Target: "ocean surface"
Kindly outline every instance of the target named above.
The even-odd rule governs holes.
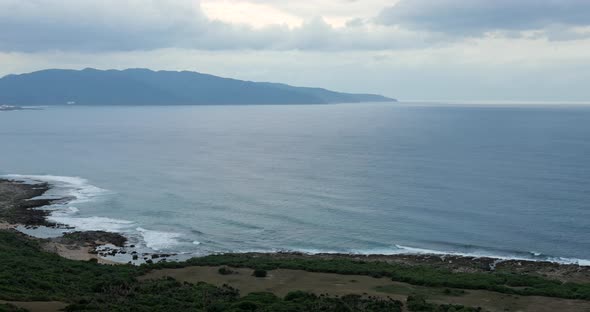
[[[289,251],[382,254],[436,252],[590,263],[590,106],[530,105],[468,105],[401,103],[373,104],[253,106],[94,107],[50,107],[40,110],[0,112],[0,173],[16,179],[50,181],[55,187],[48,196],[73,195],[76,199],[64,205],[55,205],[52,220],[86,230],[121,231],[142,248],[164,252],[180,252],[188,256],[231,251]]]

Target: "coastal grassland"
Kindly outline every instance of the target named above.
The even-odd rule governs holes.
[[[0,300],[9,301],[17,307],[19,302],[46,301],[60,301],[68,304],[66,311],[90,311],[94,310],[123,311],[182,311],[186,310],[205,311],[402,311],[405,307],[412,311],[480,311],[480,302],[494,300],[499,295],[491,296],[492,291],[475,297],[476,290],[468,290],[465,296],[461,290],[449,289],[446,294],[443,287],[420,286],[420,292],[412,286],[405,293],[388,286],[393,282],[386,277],[388,264],[375,264],[368,262],[351,263],[318,259],[315,268],[312,262],[298,263],[298,271],[293,271],[292,276],[308,275],[311,284],[321,285],[322,275],[335,275],[337,279],[326,285],[324,292],[318,293],[295,281],[287,282],[283,293],[271,288],[247,291],[233,285],[230,280],[240,277],[252,285],[275,280],[279,271],[277,267],[291,265],[286,259],[272,260],[272,256],[254,258],[244,255],[211,256],[192,260],[185,263],[173,263],[136,266],[126,265],[100,265],[94,262],[68,260],[51,253],[41,251],[39,241],[14,231],[0,231]],[[263,278],[252,276],[253,269],[231,267],[232,274],[219,274],[219,267],[209,265],[218,262],[227,263],[240,260],[243,267],[247,265],[268,271],[268,276]],[[581,301],[540,297],[552,307],[565,307],[560,311],[576,311],[588,306],[585,301]],[[364,294],[361,288],[342,288],[343,280],[351,284],[363,285],[363,279],[378,281],[384,286],[376,291],[382,295]],[[189,282],[180,277],[186,274],[183,269],[202,268],[211,271],[209,276],[199,273]],[[179,273],[178,278],[156,275],[167,270]],[[226,285],[215,282],[213,276],[230,279]],[[340,274],[317,273],[318,270],[344,272]],[[522,305],[516,305],[511,311],[522,310]],[[364,273],[359,276],[349,274],[354,271]],[[411,294],[412,308],[406,301]],[[376,267],[386,273],[379,275]],[[340,287],[342,292],[338,293],[333,290]],[[504,311],[493,307],[490,311]],[[3,309],[15,309],[9,305]],[[313,268],[316,272],[305,272]],[[551,311],[541,309],[529,311]],[[524,300],[524,296],[514,300]]]
[[[267,312],[278,311],[367,311],[382,311],[401,312],[403,303],[399,301],[368,298],[355,295],[350,295],[338,298],[334,297],[320,296],[303,292],[293,292],[282,298],[267,292],[251,293],[241,298],[237,290],[227,286],[217,287],[202,282],[194,284],[181,283],[171,278],[167,279],[150,280],[139,283],[127,288],[119,288],[110,290],[95,297],[92,301],[81,301],[68,307],[66,311],[89,311],[93,310],[116,311],[171,311],[171,307],[178,311],[263,311]]]
[[[281,298],[269,293],[253,293],[242,297],[237,290],[228,286],[217,287],[206,283],[187,283],[168,278],[140,281],[136,279],[150,270],[150,266],[115,265],[115,266],[102,265],[87,261],[75,261],[62,258],[54,254],[41,251],[39,242],[15,231],[0,231],[0,300],[11,301],[12,303],[38,301],[60,301],[68,303],[67,311],[183,311],[187,310],[204,311],[401,311],[402,301],[363,297],[355,295],[340,297],[320,296],[304,293],[297,293]],[[14,306],[5,304],[0,306],[1,311],[21,311]]]
[[[258,254],[254,256],[247,254],[228,254],[226,255],[215,255],[199,258],[194,258],[182,263],[165,263],[155,264],[153,268],[176,268],[190,266],[224,266],[253,268],[269,270],[282,269],[302,270],[312,272],[333,273],[347,275],[364,275],[376,277],[387,277],[394,281],[423,286],[434,287],[446,287],[463,289],[486,290],[508,294],[528,296],[541,296],[574,299],[590,300],[590,283],[577,283],[563,282],[533,275],[504,272],[456,272],[434,267],[418,265],[412,266],[376,261],[362,261],[351,259],[328,259],[305,257],[279,257],[268,254]]]

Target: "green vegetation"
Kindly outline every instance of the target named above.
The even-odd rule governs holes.
[[[375,262],[356,261],[349,259],[331,259],[278,257],[270,255],[227,254],[229,255],[215,255],[199,258],[194,258],[182,263],[168,263],[154,264],[152,268],[170,268],[192,266],[219,266],[223,265],[271,270],[279,268],[351,275],[364,275],[378,277],[388,277],[395,281],[403,282],[415,285],[434,287],[443,287],[467,289],[481,289],[510,294],[525,295],[534,295],[565,298],[590,300],[590,284],[566,283],[537,276],[521,274],[493,272],[485,273],[476,273],[452,272],[448,270],[426,266],[412,266],[373,261]]]
[[[107,266],[88,261],[71,261],[50,253],[42,252],[37,242],[14,232],[0,231],[0,300],[17,301],[62,301],[70,304],[67,311],[89,311],[94,310],[117,311],[179,311],[190,310],[211,312],[218,311],[400,311],[403,305],[400,301],[353,295],[338,297],[301,292],[292,292],[281,298],[269,293],[251,293],[241,298],[237,290],[228,286],[218,287],[204,283],[182,283],[170,278],[141,281],[137,278],[154,269],[168,267],[181,267],[193,265],[214,266],[251,267],[262,271],[279,268],[300,269],[307,271],[386,276],[395,279],[404,279],[430,286],[439,294],[461,295],[461,290],[450,289],[445,293],[445,287],[452,287],[446,284],[471,286],[458,288],[494,288],[506,292],[533,294],[542,290],[553,295],[560,295],[567,298],[577,296],[588,299],[588,285],[565,284],[536,277],[513,275],[454,273],[421,267],[407,267],[377,262],[363,262],[348,260],[334,260],[279,258],[270,256],[222,255],[193,259],[185,263],[166,263],[138,266],[125,265]],[[444,312],[455,311],[471,312],[477,309],[455,305],[438,305],[427,302],[421,295],[409,297],[408,307],[417,311],[429,311]],[[0,305],[0,311],[23,311],[11,305]],[[476,284],[478,278],[482,279],[486,284]],[[503,284],[496,282],[500,277]]]
[[[300,296],[294,296],[288,295],[283,299],[269,293],[252,293],[240,298],[237,290],[229,287],[215,287],[204,283],[192,284],[178,282],[173,279],[164,279],[142,282],[127,288],[114,288],[102,293],[90,300],[83,300],[68,307],[66,311],[91,311],[95,310],[108,311],[205,311],[209,312],[226,311],[258,311],[262,312],[297,311],[365,311],[369,312],[386,311],[400,311],[403,304],[399,301],[374,299],[369,299],[358,296],[345,296],[341,298],[335,298],[308,294]]]
[[[146,271],[146,267],[134,267],[129,265],[113,266],[104,266],[93,263],[67,260],[54,254],[39,251],[38,243],[21,235],[5,231],[0,231],[0,300],[37,301],[63,300],[74,297],[78,298],[114,285],[120,285],[133,283],[136,277]]]
[[[479,312],[483,309],[479,308],[468,307],[460,305],[453,305],[445,304],[439,305],[431,303],[426,302],[425,298],[420,296],[409,296],[407,299],[407,306],[409,311],[430,312]]]
[[[13,305],[9,304],[0,304],[0,312],[26,312],[27,310],[19,308]]]
[[[446,288],[445,290],[444,288],[443,294],[447,295],[448,296],[461,296],[466,294],[467,293],[463,290],[459,289],[452,289]]]
[[[416,286],[398,283],[396,284],[375,287],[374,290],[383,293],[392,294],[415,295],[419,295],[425,297],[432,297],[449,296],[458,297],[467,294],[466,290],[448,288]]]
[[[267,276],[267,271],[263,269],[255,269],[252,275],[256,277],[263,278]]]
[[[229,275],[234,274],[234,271],[230,269],[227,267],[223,266],[218,269],[218,273],[222,275]]]
[[[332,297],[309,294],[290,294],[284,299],[269,293],[254,293],[240,298],[238,291],[228,286],[218,287],[204,283],[181,283],[171,278],[144,281],[140,282],[136,279],[147,272],[151,267],[146,265],[138,267],[127,265],[107,266],[88,261],[84,262],[68,260],[53,254],[40,251],[38,243],[14,232],[0,231],[0,300],[23,301],[61,301],[70,303],[66,311],[191,311],[280,311],[356,311],[360,312],[383,311],[401,311],[402,302],[397,301],[357,296]],[[25,311],[11,305],[0,305],[0,312],[8,311],[12,312]]]

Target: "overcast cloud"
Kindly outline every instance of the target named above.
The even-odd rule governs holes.
[[[383,10],[377,18],[377,22],[387,25],[402,25],[409,28],[460,35],[480,36],[487,32],[500,31],[527,31],[536,30],[540,31],[560,29],[567,32],[572,27],[590,25],[590,1],[583,0],[447,0],[408,0],[400,2],[396,5]]]
[[[296,1],[260,0],[0,0],[0,74],[17,73],[53,67],[76,68],[92,67],[105,68],[144,67],[159,69],[188,69],[252,80],[278,81],[302,85],[323,86],[345,91],[376,92],[405,99],[520,99],[589,100],[590,94],[583,85],[589,77],[590,57],[587,52],[590,47],[590,0],[304,0]]]

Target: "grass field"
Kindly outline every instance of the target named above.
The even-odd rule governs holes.
[[[301,290],[317,294],[328,294],[334,296],[340,296],[348,294],[361,294],[404,301],[411,295],[417,295],[427,298],[431,302],[442,304],[448,303],[482,308],[487,311],[536,311],[541,312],[566,311],[590,311],[590,301],[555,298],[536,296],[523,296],[506,294],[483,290],[466,290],[451,288],[418,286],[399,282],[395,282],[388,278],[377,278],[361,275],[346,275],[327,273],[309,272],[298,270],[280,269],[269,271],[267,278],[257,278],[252,276],[252,269],[242,268],[230,268],[233,274],[222,275],[218,273],[218,267],[197,267],[193,266],[179,269],[166,269],[153,271],[140,278],[142,280],[167,277],[172,277],[177,280],[195,283],[201,281],[220,286],[226,284],[236,288],[243,294],[254,292],[270,292],[279,296],[283,296],[294,290]]]
[[[376,277],[387,277],[394,281],[420,286],[437,287],[444,287],[479,290],[488,290],[513,295],[534,296],[545,296],[561,298],[590,300],[590,283],[580,283],[564,282],[536,275],[506,272],[453,272],[449,270],[425,265],[412,266],[375,261],[361,261],[350,259],[333,259],[290,257],[277,256],[269,254],[258,255],[254,256],[245,254],[230,254],[226,255],[215,255],[199,258],[194,258],[182,263],[161,263],[153,266],[159,268],[177,268],[189,266],[218,266],[225,265],[235,267],[260,268],[268,270],[277,269],[283,269],[302,270],[312,272],[334,273],[346,275],[362,275]]]

